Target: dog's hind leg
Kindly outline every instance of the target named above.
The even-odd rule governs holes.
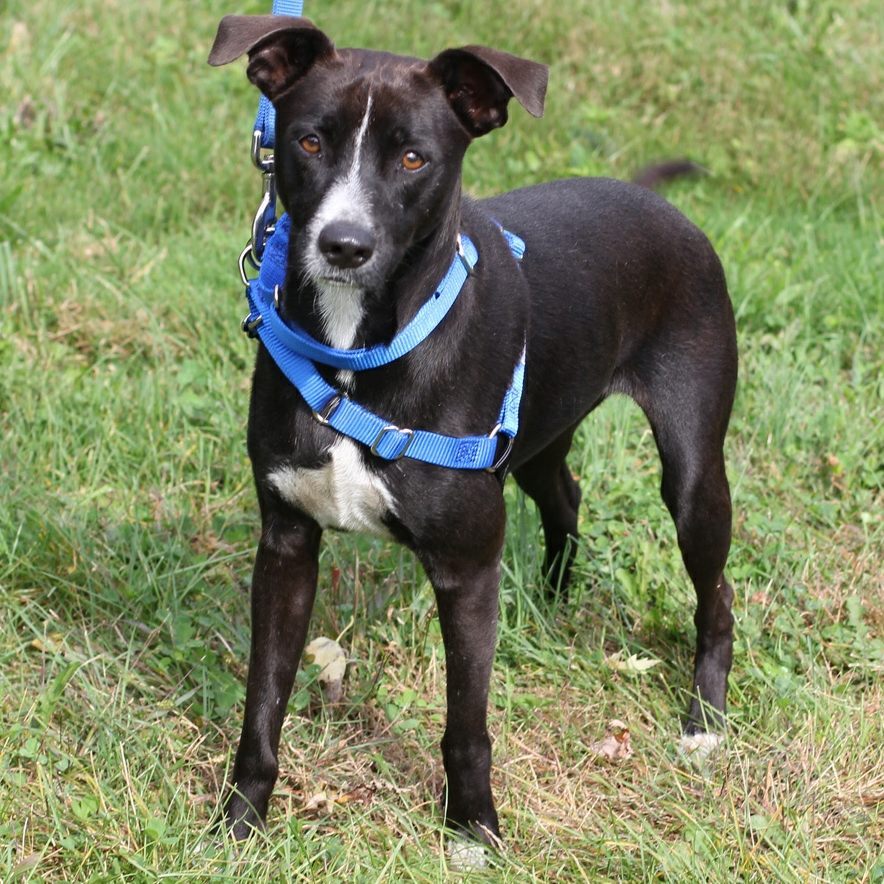
[[[575,546],[578,526],[578,510],[581,497],[580,487],[572,475],[566,461],[576,427],[571,427],[531,459],[517,468],[513,475],[524,492],[536,502],[541,518],[545,541],[544,573],[551,593],[565,592],[570,580],[571,570],[576,550]]]
[[[633,367],[631,391],[649,418],[663,465],[661,494],[675,522],[680,550],[697,595],[695,619],[697,638],[692,697],[684,728],[684,747],[708,750],[718,738],[706,733],[723,729],[727,680],[731,665],[733,640],[732,590],[723,573],[730,546],[732,509],[722,450],[736,384],[736,352],[732,323],[723,315],[713,334],[672,334],[659,350],[643,353],[641,364]]]

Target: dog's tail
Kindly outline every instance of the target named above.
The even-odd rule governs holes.
[[[665,161],[647,166],[635,174],[632,179],[633,183],[649,189],[654,190],[661,185],[682,177],[692,177],[707,174],[709,170],[690,160],[685,158]]]

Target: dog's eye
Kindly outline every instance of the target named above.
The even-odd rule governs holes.
[[[408,150],[402,157],[401,161],[403,168],[409,171],[415,171],[421,168],[426,164],[426,160],[416,152],[412,150]]]
[[[314,134],[310,134],[301,138],[298,143],[304,152],[312,156],[319,154],[321,150],[321,144],[319,138]]]

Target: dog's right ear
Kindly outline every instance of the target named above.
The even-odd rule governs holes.
[[[249,80],[273,101],[311,68],[319,60],[334,54],[334,46],[330,39],[306,18],[268,15],[252,16],[227,15],[221,20],[208,61],[212,66],[220,66],[233,61],[246,52],[250,55],[247,73]]]

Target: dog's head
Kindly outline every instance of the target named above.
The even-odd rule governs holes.
[[[461,160],[470,141],[506,123],[509,98],[515,97],[532,115],[541,116],[547,80],[546,66],[478,45],[446,50],[429,61],[364,50],[336,49],[326,35],[306,19],[276,16],[226,16],[221,22],[208,62],[221,66],[248,52],[248,77],[273,103],[276,110],[275,166],[281,200],[293,218],[295,258],[302,271],[318,285],[339,284],[370,290],[381,288],[411,246],[424,240],[444,222],[460,195]]]

